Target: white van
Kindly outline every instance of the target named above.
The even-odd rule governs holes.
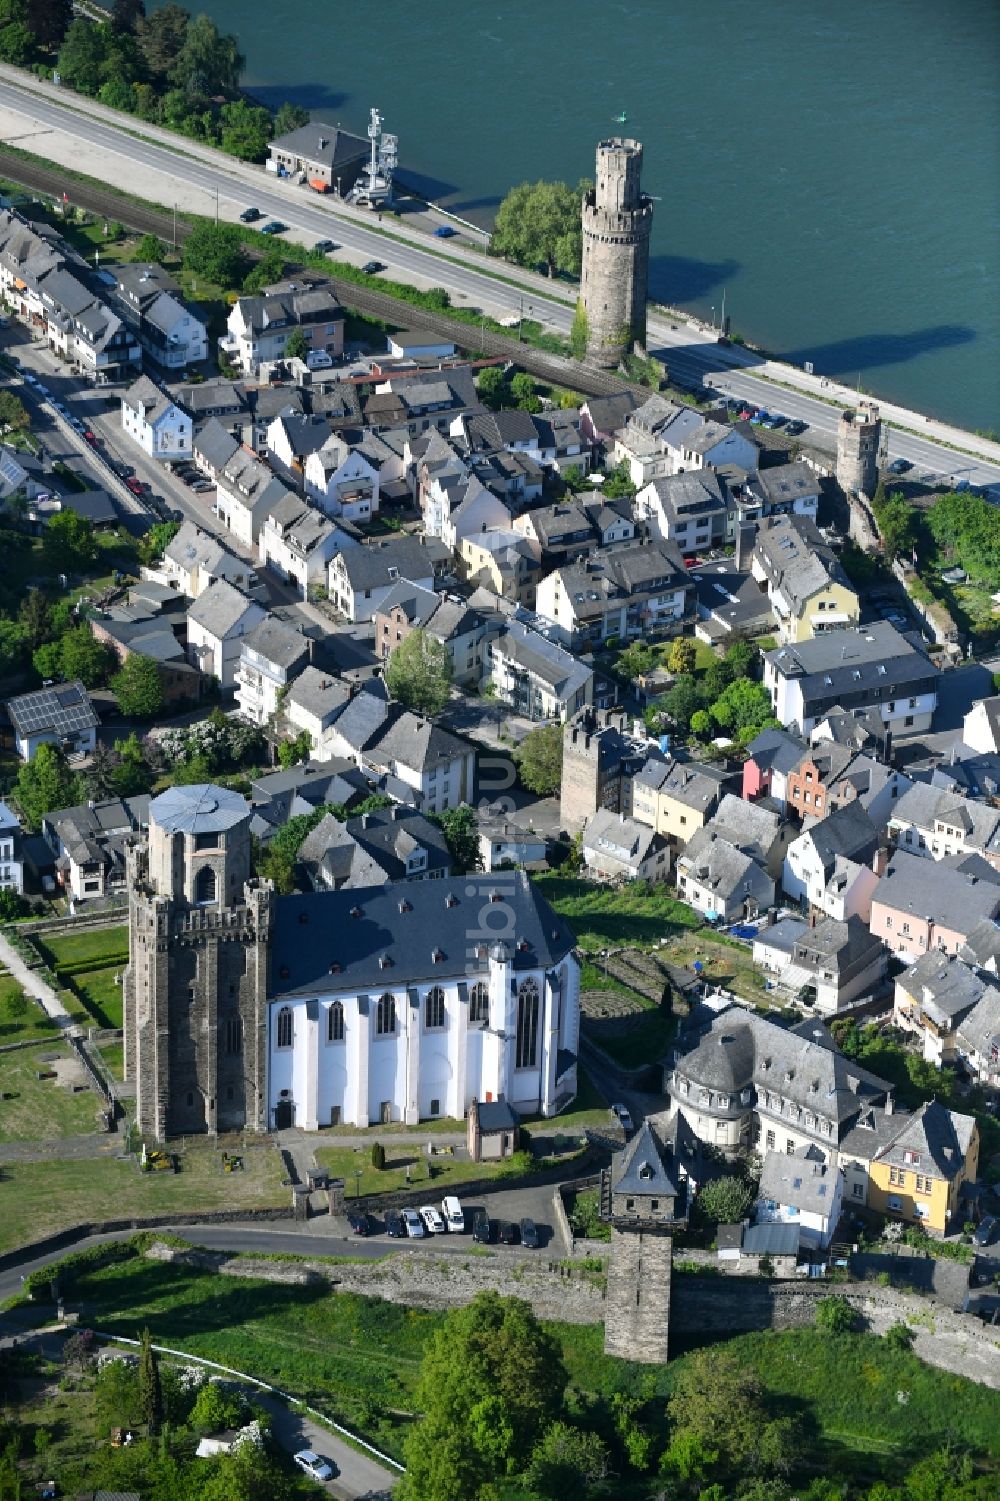
[[[465,1229],[465,1216],[457,1196],[446,1196],[443,1200],[441,1206],[441,1212],[448,1231],[456,1233],[463,1233]]]
[[[329,369],[333,367],[333,360],[329,353],[325,350],[310,350],[306,356],[306,361],[307,367],[311,370]]]

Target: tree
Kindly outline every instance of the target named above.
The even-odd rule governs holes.
[[[563,751],[563,733],[561,724],[553,723],[539,726],[529,732],[514,754],[521,782],[529,790],[544,796],[557,792],[561,784]]]
[[[290,359],[296,359],[305,360],[310,347],[306,339],[305,334],[301,326],[296,326],[289,335],[285,347],[285,358]]]
[[[750,677],[756,675],[760,661],[760,651],[756,643],[747,641],[736,641],[727,650],[724,657],[724,662],[731,675],[731,681],[743,677]]]
[[[830,1334],[842,1334],[851,1332],[856,1328],[857,1317],[854,1309],[850,1302],[842,1296],[832,1295],[820,1299],[816,1307],[815,1318],[816,1327]]]
[[[904,1321],[898,1321],[886,1330],[884,1337],[887,1347],[897,1352],[905,1352],[911,1350],[915,1336],[914,1332]]]
[[[146,234],[141,237],[136,246],[135,257],[136,262],[153,263],[159,262],[163,254],[164,248],[159,238],[153,234]]]
[[[149,1329],[145,1327],[141,1333],[138,1376],[139,1384],[139,1401],[143,1420],[151,1434],[156,1432],[162,1416],[162,1398],[157,1357],[152,1345]]]
[[[239,1393],[223,1387],[219,1381],[211,1379],[201,1386],[190,1415],[190,1424],[199,1434],[216,1433],[222,1430],[239,1426],[244,1417],[246,1406],[245,1400]]]
[[[282,741],[277,748],[278,760],[283,769],[287,769],[301,762],[308,761],[312,750],[312,738],[309,730],[302,730],[298,736]]]
[[[31,643],[29,630],[23,623],[0,618],[0,677],[5,678],[18,672],[26,661]]]
[[[697,649],[693,637],[679,636],[672,641],[668,653],[667,664],[670,671],[679,674],[694,674],[697,658]]]
[[[252,105],[244,98],[223,105],[220,112],[222,149],[229,154],[246,161],[263,161],[267,154],[268,144],[272,136],[272,122],[270,114],[266,108]]]
[[[505,403],[511,401],[511,390],[505,370],[502,366],[489,366],[481,370],[476,382],[477,391],[484,404],[493,410],[500,410]]]
[[[512,379],[510,385],[511,393],[516,402],[518,408],[529,413],[539,413],[542,409],[541,401],[537,394],[535,382],[530,374],[522,371],[515,374]]]
[[[97,96],[101,103],[110,108],[127,113],[134,113],[136,99],[134,85],[121,78],[113,78],[102,84]]]
[[[28,909],[28,905],[24,898],[10,887],[0,888],[0,921],[11,922],[24,915]],[[23,991],[15,991],[8,995],[7,1002],[8,1015],[15,1020],[21,1019],[27,1012],[27,1001]]]
[[[88,625],[84,623],[68,631],[57,644],[59,668],[56,675],[64,681],[80,680],[87,689],[99,687],[106,681],[112,669],[115,659],[109,648],[94,637]],[[49,651],[47,646],[34,655],[39,656]]]
[[[141,52],[154,81],[165,82],[171,75],[186,39],[190,13],[177,4],[168,3],[148,17],[143,17],[138,23],[137,31]]]
[[[108,28],[81,16],[74,19],[68,27],[58,53],[57,66],[64,84],[82,93],[96,95],[104,81],[111,34]]]
[[[69,768],[65,754],[59,747],[43,743],[36,750],[33,758],[20,767],[14,789],[16,799],[29,825],[34,829],[38,828],[44,815],[53,810],[72,806],[79,801],[80,780]]]
[[[80,516],[71,509],[57,512],[47,523],[43,539],[43,552],[47,561],[60,572],[81,571],[97,560],[98,546],[93,525],[89,519]]]
[[[916,509],[908,503],[903,495],[897,491],[885,498],[884,491],[880,496],[878,492],[873,500],[872,508],[882,542],[885,556],[889,562],[900,556],[908,558],[913,551],[916,542],[919,519]]]
[[[385,682],[391,696],[413,711],[427,715],[438,715],[448,701],[452,678],[452,668],[449,653],[443,642],[416,627],[391,653],[385,672]]]
[[[279,250],[272,248],[267,251],[247,272],[243,280],[242,288],[245,293],[254,294],[261,292],[265,288],[282,280],[286,272],[286,261]]]
[[[461,874],[479,869],[478,821],[475,810],[466,803],[458,807],[433,816],[442,828],[455,872]]]
[[[185,268],[192,274],[203,277],[224,288],[234,287],[241,282],[246,268],[246,260],[237,226],[222,224],[218,225],[205,221],[195,226],[184,245],[183,257]]]
[[[658,650],[644,641],[635,641],[622,651],[615,662],[614,669],[616,675],[630,681],[651,672],[657,665],[659,658]]]
[[[658,701],[669,718],[684,734],[689,730],[693,714],[699,709],[704,707],[703,694],[695,678],[689,674],[683,674],[677,678],[670,690]]]
[[[113,31],[119,34],[137,34],[141,24],[145,19],[145,9],[144,0],[115,0],[112,11],[110,24]]]
[[[581,199],[589,184],[581,183],[576,190],[562,182],[537,181],[518,185],[509,192],[498,209],[491,244],[491,252],[526,266],[544,265],[550,277],[559,271],[572,276],[579,276],[582,254]]]
[[[36,50],[36,39],[27,22],[27,0],[0,0],[0,60],[21,67],[30,61]]]
[[[793,1462],[800,1438],[790,1420],[769,1415],[763,1385],[756,1371],[725,1350],[717,1347],[691,1353],[677,1375],[667,1409],[673,1436],[668,1456],[674,1451],[674,1461],[668,1460],[668,1471],[686,1446],[688,1462],[722,1482],[741,1481],[759,1474],[784,1474]]]
[[[708,711],[699,708],[691,715],[689,728],[692,734],[703,740],[707,740],[712,737],[713,724],[711,716]]]
[[[30,426],[30,419],[29,414],[22,401],[11,391],[3,389],[0,393],[0,427],[7,427],[19,432],[27,431]]]
[[[208,16],[201,14],[188,21],[183,44],[170,69],[169,78],[174,86],[183,89],[191,98],[235,93],[245,62],[235,36],[222,34]]]
[[[416,1407],[423,1415],[405,1441],[407,1472],[399,1490],[406,1501],[472,1501],[493,1478],[516,1472],[560,1413],[567,1377],[555,1339],[544,1330],[526,1302],[483,1291],[468,1305],[448,1313],[425,1350],[416,1396]]]
[[[73,18],[72,0],[28,0],[27,9],[27,22],[37,41],[42,47],[49,49],[57,47],[62,40]]]
[[[746,678],[739,678],[728,685],[716,701],[710,704],[709,710],[716,723],[740,738],[752,739],[763,729],[774,722],[774,713],[768,692],[761,684]]]
[[[289,133],[308,124],[310,119],[310,114],[307,109],[299,105],[286,101],[281,104],[274,117],[273,129],[275,137]]]
[[[129,798],[149,792],[153,781],[153,774],[148,764],[143,746],[133,731],[126,739],[115,742],[114,750],[118,759],[112,774],[113,791],[120,797]]]
[[[573,320],[571,326],[569,343],[572,357],[581,362],[586,356],[589,339],[589,323],[582,297],[577,302]]]
[[[163,704],[163,688],[157,664],[150,658],[132,652],[126,659],[121,669],[111,680],[110,686],[118,701],[120,711],[126,718],[151,719],[159,712]]]
[[[746,1181],[738,1177],[728,1176],[706,1182],[701,1186],[697,1201],[700,1212],[704,1219],[713,1223],[731,1224],[740,1222],[747,1213],[753,1200],[753,1191]]]
[[[547,1501],[561,1501],[569,1494],[585,1494],[588,1487],[598,1484],[609,1475],[610,1459],[607,1447],[596,1433],[582,1431],[563,1421],[557,1421],[548,1428],[532,1453],[526,1477],[531,1487]]]
[[[632,480],[627,461],[623,460],[614,469],[609,472],[601,487],[604,496],[608,499],[633,498],[636,493],[636,486]]]
[[[150,527],[139,543],[138,550],[140,561],[148,566],[161,557],[166,548],[180,529],[180,524],[174,521],[156,523]]]
[[[381,1142],[377,1141],[373,1143],[371,1151],[371,1162],[374,1169],[381,1172],[385,1169],[386,1161],[385,1147]]]

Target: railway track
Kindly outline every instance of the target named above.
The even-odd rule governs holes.
[[[605,396],[632,390],[645,399],[649,391],[610,372],[596,370],[534,348],[513,338],[422,309],[337,275],[335,263],[331,263],[328,275],[346,307],[381,320],[427,330],[455,342],[467,352],[508,359],[547,383],[569,387],[589,396]],[[168,243],[174,242],[174,218],[99,187],[70,182],[61,171],[26,162],[0,146],[0,176],[59,200],[70,186],[72,202],[91,212],[143,233],[151,233]],[[176,224],[177,243],[182,244],[191,227],[179,219]],[[257,259],[260,253],[250,252]]]

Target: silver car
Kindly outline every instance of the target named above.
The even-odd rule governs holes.
[[[322,1482],[334,1478],[335,1472],[331,1465],[313,1451],[306,1449],[295,1453],[293,1457],[294,1462],[307,1474],[315,1480]]]

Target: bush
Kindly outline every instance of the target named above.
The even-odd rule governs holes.
[[[856,1313],[850,1302],[842,1296],[832,1295],[819,1300],[816,1310],[815,1322],[817,1328],[832,1334],[843,1334],[853,1332],[856,1327]]]
[[[384,1145],[380,1142],[376,1141],[372,1146],[371,1153],[372,1166],[379,1171],[384,1171],[386,1163],[386,1157]]]
[[[914,1333],[903,1321],[898,1321],[887,1330],[884,1336],[884,1340],[887,1346],[894,1351],[901,1352],[910,1351],[914,1340]]]

